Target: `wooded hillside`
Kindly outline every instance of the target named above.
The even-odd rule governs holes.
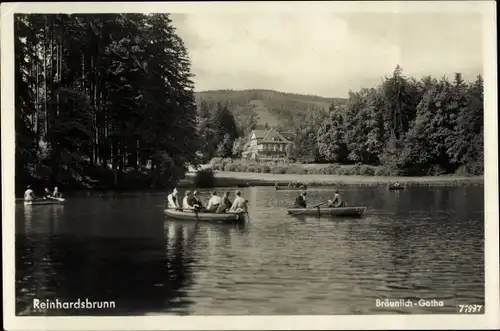
[[[302,122],[314,112],[323,112],[327,111],[332,103],[342,104],[346,102],[346,99],[340,98],[329,98],[311,95],[305,95],[281,92],[269,90],[244,90],[240,91],[230,90],[216,90],[212,91],[196,92],[196,98],[198,105],[203,101],[210,103],[225,103],[235,117],[236,123],[246,133],[250,130],[257,128],[274,127],[281,131],[293,131]]]

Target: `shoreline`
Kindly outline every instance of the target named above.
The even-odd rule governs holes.
[[[274,186],[276,182],[281,186],[287,186],[289,182],[301,182],[309,187],[347,187],[351,186],[372,187],[386,186],[391,183],[398,181],[404,186],[409,187],[448,187],[471,186],[484,186],[484,176],[467,177],[463,176],[438,176],[416,177],[390,176],[370,176],[348,175],[331,175],[309,174],[305,175],[295,174],[280,174],[260,173],[238,172],[214,171],[214,188],[247,187],[247,182],[252,186],[260,186],[265,187]],[[88,189],[74,190],[77,192],[118,192],[122,193],[141,192],[164,192],[170,190],[167,188],[163,189],[139,188],[127,189]],[[191,188],[195,188],[194,181],[195,172],[191,171],[186,174],[185,178],[180,180],[177,187],[181,189]],[[15,196],[16,203],[23,200],[21,194]]]
[[[405,186],[484,186],[484,176],[436,176],[416,177],[394,176],[370,176],[348,175],[294,174],[276,174],[262,173],[240,172],[214,171],[215,187],[239,186],[244,185],[248,182],[252,186],[274,186],[276,182],[280,185],[288,185],[289,182],[300,182],[309,186],[385,186],[391,183],[398,181]],[[185,179],[180,183],[179,188],[187,185],[191,186],[196,172],[188,172]]]

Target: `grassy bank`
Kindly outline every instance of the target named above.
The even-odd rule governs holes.
[[[396,176],[405,178],[408,174],[403,170],[390,168],[385,166],[376,166],[357,164],[346,165],[344,164],[307,164],[284,162],[260,162],[238,159],[229,159],[213,158],[207,166],[215,171],[242,173],[251,173],[280,175],[284,174],[293,175],[324,175],[347,176],[363,176],[392,177]],[[418,175],[423,177],[430,176],[452,176],[456,178],[473,177],[463,167],[458,169],[457,173],[453,174],[446,174],[439,168],[434,167]]]
[[[289,182],[300,182],[312,187],[315,186],[335,186],[339,187],[346,186],[385,186],[390,183],[397,181],[406,186],[482,186],[484,183],[482,176],[476,177],[442,176],[414,177],[388,176],[353,176],[306,174],[308,175],[287,174],[249,173],[240,172],[214,171],[215,179],[214,186],[219,187],[233,187],[245,185],[247,182],[252,186],[272,186],[276,183],[287,186]],[[180,184],[179,187],[193,187],[193,182],[195,173],[190,172]]]

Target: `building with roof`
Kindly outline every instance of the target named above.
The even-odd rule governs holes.
[[[242,154],[243,158],[250,159],[270,159],[268,160],[282,159],[286,157],[286,149],[292,142],[283,136],[283,135],[272,128],[265,130],[253,130],[250,135],[247,149]]]

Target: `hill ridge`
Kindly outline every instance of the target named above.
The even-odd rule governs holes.
[[[268,89],[249,89],[243,90],[220,89],[195,92],[196,98],[198,105],[203,101],[208,102],[212,104],[212,109],[216,108],[215,104],[220,102],[225,103],[235,118],[236,123],[243,133],[247,133],[255,128],[273,127],[279,129],[288,129],[292,131],[305,123],[311,116],[327,114],[332,103],[342,104],[346,102],[348,98],[331,98],[314,95],[310,95],[276,91]]]
[[[347,99],[347,97],[342,97],[326,96],[315,94],[308,94],[302,93],[288,92],[270,89],[214,89],[210,90],[205,90],[195,91],[195,94],[219,93],[222,92],[233,92],[237,93],[242,92],[265,92],[274,93],[287,96],[293,96],[311,98],[315,98],[329,100],[343,99]]]

